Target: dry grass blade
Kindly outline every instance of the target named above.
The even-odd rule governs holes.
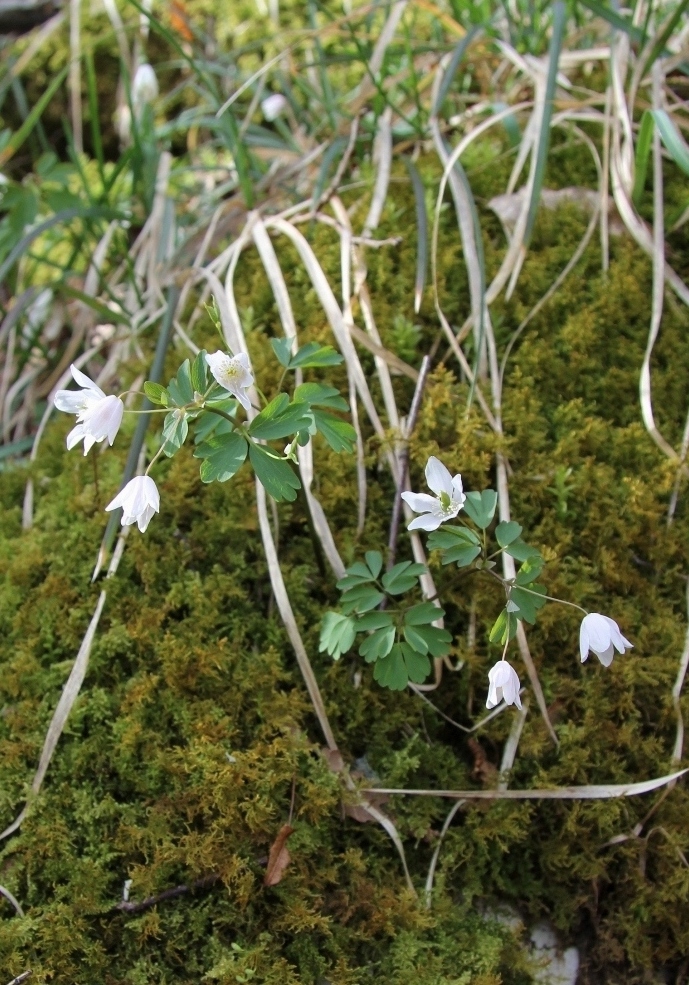
[[[0,885],[0,893],[13,907],[20,918],[25,916],[23,909],[13,894],[4,886]]]
[[[426,908],[430,910],[432,899],[433,883],[441,848],[443,841],[456,814],[467,801],[461,800],[457,800],[448,813],[441,829],[431,861],[428,872],[425,885],[425,900]]]
[[[641,795],[653,791],[669,784],[685,775],[689,769],[684,769],[652,780],[619,784],[602,784],[519,790],[448,790],[413,789],[376,787],[362,789],[363,793],[394,795],[432,797],[466,800],[564,800],[607,799]]]
[[[39,791],[61,734],[63,730],[70,712],[78,695],[85,676],[93,641],[106,598],[106,593],[103,589],[100,594],[95,610],[66,683],[47,732],[38,766],[31,785],[31,794],[36,795]],[[17,831],[29,810],[28,802],[15,820],[0,833],[0,841]]]
[[[69,80],[71,123],[75,150],[78,155],[83,154],[83,129],[81,89],[81,0],[70,0],[69,10],[70,26],[70,55]]]
[[[689,578],[687,582],[686,598],[688,623],[684,646],[675,683],[672,690],[672,699],[677,719],[676,737],[672,757],[673,764],[681,761],[683,754],[684,732],[684,724],[681,706],[681,695],[684,682],[689,666]]]
[[[508,781],[507,776],[513,767],[517,752],[519,743],[529,709],[528,697],[523,700],[522,708],[517,711],[513,718],[512,726],[504,747],[499,771],[500,778],[497,789],[504,790],[508,788]]]

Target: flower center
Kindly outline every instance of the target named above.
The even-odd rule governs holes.
[[[443,512],[448,512],[451,508],[452,501],[450,496],[446,492],[442,491],[439,496],[440,505]]]

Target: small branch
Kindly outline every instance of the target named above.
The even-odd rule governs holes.
[[[7,985],[20,985],[28,979],[32,975],[32,971],[33,970],[29,969],[10,981]]]
[[[129,914],[137,913],[150,908],[161,902],[176,898],[199,889],[207,888],[220,881],[221,877],[219,873],[213,873],[196,880],[188,885],[184,884],[165,890],[160,893],[138,902],[136,901],[123,900],[114,906],[110,912],[122,911]],[[19,981],[24,979],[15,979]]]

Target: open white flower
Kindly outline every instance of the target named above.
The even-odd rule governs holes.
[[[285,110],[287,103],[285,96],[279,93],[273,93],[261,101],[261,107],[265,120],[269,122],[273,121]]]
[[[607,667],[612,663],[615,649],[621,654],[633,646],[621,633],[618,625],[613,619],[598,613],[589,613],[583,618],[580,629],[580,654],[582,663],[587,660],[589,651],[595,653],[601,663]]]
[[[428,531],[436,530],[442,523],[455,517],[462,508],[466,498],[463,492],[461,475],[452,476],[446,467],[434,456],[429,458],[425,471],[428,487],[437,495],[420,494],[408,492],[402,493],[402,497],[413,511],[422,515],[414,519],[408,526],[408,530],[421,529]]]
[[[60,390],[55,394],[54,401],[55,407],[59,410],[77,415],[77,423],[67,437],[67,448],[71,449],[83,439],[85,456],[94,444],[107,438],[111,447],[120,427],[125,406],[119,397],[105,394],[94,382],[72,365],[71,372],[74,379],[83,389],[76,391]]]
[[[513,704],[521,710],[520,689],[520,683],[517,673],[507,661],[503,659],[495,664],[489,672],[489,691],[486,704],[487,709],[495,708],[503,699],[507,705]]]
[[[211,372],[218,384],[230,392],[242,405],[248,411],[251,406],[246,390],[254,384],[254,378],[250,368],[248,356],[242,351],[233,357],[221,351],[206,355],[206,359]]]
[[[154,480],[148,475],[140,475],[132,479],[106,507],[106,511],[111,511],[121,507],[123,511],[121,526],[127,526],[136,523],[141,533],[145,532],[150,521],[154,514],[160,511],[160,496]]]

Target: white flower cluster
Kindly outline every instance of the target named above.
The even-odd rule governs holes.
[[[447,468],[436,458],[431,456],[427,463],[425,471],[427,484],[435,496],[422,493],[403,492],[402,497],[414,513],[421,514],[408,525],[409,530],[422,529],[433,532],[443,523],[456,517],[466,502],[461,476],[457,474],[453,477]],[[615,650],[621,654],[633,646],[622,634],[617,623],[607,616],[597,613],[587,613],[582,620],[580,630],[580,654],[582,663],[587,660],[589,651],[595,653],[601,663],[608,668],[612,662]],[[514,669],[504,657],[489,670],[489,689],[486,706],[490,710],[503,701],[508,705],[513,704],[521,710],[519,677]]]
[[[80,390],[58,390],[54,398],[54,405],[59,410],[77,415],[77,423],[67,437],[67,448],[71,449],[83,440],[85,456],[94,444],[106,439],[112,447],[122,421],[125,405],[120,397],[106,394],[87,376],[72,364],[71,373]],[[121,526],[137,525],[141,533],[145,532],[151,519],[160,509],[160,494],[154,481],[148,474],[132,478],[105,509],[109,511],[122,508]],[[215,381],[234,396],[247,411],[251,405],[246,391],[254,382],[247,355],[243,353],[234,356],[218,351],[205,357]]]

